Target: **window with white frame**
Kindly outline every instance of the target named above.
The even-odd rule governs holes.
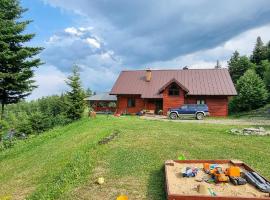
[[[197,104],[205,104],[205,100],[201,99],[198,99],[197,102]]]

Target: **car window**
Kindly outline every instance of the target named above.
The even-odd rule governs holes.
[[[188,109],[195,109],[195,105],[188,105]]]
[[[205,105],[201,105],[197,107],[200,109],[207,109],[207,106]]]
[[[183,109],[187,109],[187,105],[184,105],[180,108]]]

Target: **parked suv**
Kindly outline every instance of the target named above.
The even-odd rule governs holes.
[[[194,116],[197,120],[201,120],[204,119],[205,116],[209,116],[208,106],[205,104],[185,104],[179,108],[177,108],[169,109],[168,114],[169,118],[174,120],[180,117],[185,116]]]

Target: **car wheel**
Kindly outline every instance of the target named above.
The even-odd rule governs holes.
[[[171,118],[169,119],[176,120],[178,117],[176,113],[170,113],[169,117]]]
[[[196,119],[199,120],[203,120],[204,118],[204,114],[202,113],[197,113],[196,115]]]

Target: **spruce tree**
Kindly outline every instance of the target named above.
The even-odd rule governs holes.
[[[260,61],[267,59],[267,56],[268,50],[267,46],[264,46],[264,44],[262,40],[261,41],[261,37],[257,37],[257,40],[254,48],[253,53],[251,56],[251,62],[252,62],[257,65],[258,65],[262,62]]]
[[[238,79],[245,73],[248,69],[255,68],[255,65],[252,63],[250,61],[247,56],[240,56],[238,52],[239,51],[235,51],[232,56],[228,62],[228,66],[229,72],[231,76],[233,83],[236,84]]]
[[[87,88],[87,90],[85,92],[85,96],[88,97],[92,96],[93,95],[93,91],[89,88]]]
[[[219,62],[219,60],[217,60],[215,67],[215,69],[219,69],[222,68]]]
[[[25,43],[30,41],[34,36],[34,34],[25,34],[24,31],[27,26],[31,21],[28,20],[24,21],[20,21],[22,15],[26,10],[21,7],[18,0],[0,0],[0,102],[2,106],[1,113],[1,119],[4,115],[4,108],[6,104],[15,103],[27,96],[28,96],[35,87],[33,78],[34,74],[33,69],[41,64],[42,64],[40,60],[41,59],[34,57],[43,49],[39,47],[30,47],[25,45]]]
[[[232,102],[233,106],[232,107],[236,110],[233,110],[233,112],[240,111],[247,111],[258,108],[262,106],[267,102],[268,94],[267,89],[266,91],[265,85],[261,78],[256,74],[254,70],[250,69],[250,70],[246,71],[244,75],[242,77],[241,76],[237,82],[236,87],[238,94],[238,96],[234,97],[233,101]]]
[[[85,107],[85,101],[84,103],[85,94],[83,89],[81,85],[79,70],[78,66],[74,65],[72,71],[72,75],[69,76],[67,81],[66,82],[68,86],[69,86],[71,90],[68,92],[67,93],[67,98],[68,104],[67,115],[69,119],[74,120],[80,119],[82,117]]]

